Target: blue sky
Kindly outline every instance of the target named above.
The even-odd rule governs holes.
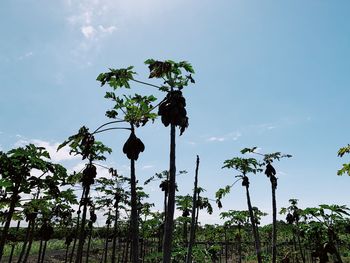
[[[279,207],[288,205],[288,198],[299,198],[301,207],[312,206],[322,203],[350,204],[347,197],[349,178],[336,176],[337,169],[349,159],[337,158],[337,149],[349,142],[348,99],[350,95],[348,70],[350,66],[350,19],[348,12],[350,5],[348,1],[224,1],[98,0],[73,1],[14,0],[2,2],[0,10],[0,81],[1,85],[0,108],[0,146],[4,151],[29,141],[48,147],[56,159],[72,169],[82,166],[76,159],[72,160],[65,151],[54,155],[56,145],[85,125],[93,129],[105,122],[104,112],[110,105],[103,97],[105,91],[96,81],[97,75],[111,67],[117,68],[134,65],[140,80],[147,80],[147,67],[142,63],[148,58],[190,61],[196,71],[196,84],[187,88],[184,92],[187,99],[190,128],[178,139],[177,168],[188,170],[189,174],[178,178],[181,195],[191,191],[196,154],[201,155],[200,184],[207,189],[206,195],[213,198],[217,189],[233,182],[236,172],[221,169],[223,161],[238,155],[241,148],[257,146],[264,152],[279,151],[292,154],[293,158],[275,164],[279,174],[278,199]],[[168,130],[157,121],[152,125],[139,129],[138,134],[147,147],[138,162],[138,177],[141,182],[155,173],[168,168]],[[128,133],[112,132],[98,138],[115,150],[106,163],[128,175],[128,162],[120,151]],[[263,174],[251,177],[252,203],[265,211],[270,212],[270,184]],[[244,189],[237,184],[231,194],[223,200],[224,209],[246,209]],[[161,196],[156,183],[147,188],[153,201],[161,208]],[[160,100],[164,95],[150,88],[136,85],[133,91],[144,94],[154,93]],[[217,208],[213,216],[203,215],[202,222],[219,222]]]

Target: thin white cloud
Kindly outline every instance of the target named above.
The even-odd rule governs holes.
[[[79,28],[80,32],[83,36],[85,41],[89,41],[94,40],[97,42],[106,35],[109,35],[116,31],[117,27],[115,25],[115,18],[113,15],[118,1],[102,0],[87,0],[83,1],[79,1],[75,2],[71,1],[65,1],[66,7],[70,14],[66,19],[69,25],[73,28]]]
[[[18,57],[18,60],[23,60],[27,58],[31,57],[35,54],[31,51],[30,51],[26,53],[25,54]]]
[[[96,36],[96,31],[94,27],[90,25],[88,26],[83,26],[81,27],[81,31],[84,36],[86,39],[90,39],[94,38],[95,34]]]
[[[145,165],[144,166],[143,165],[141,169],[144,170],[150,169],[155,167],[152,165]]]
[[[207,140],[211,142],[218,141],[218,142],[222,142],[226,140],[226,138],[224,137],[219,137],[213,136],[207,139]]]
[[[115,26],[111,26],[105,27],[103,25],[99,25],[98,27],[100,31],[104,33],[108,33],[110,34],[114,32],[117,28]]]
[[[239,139],[242,135],[241,133],[237,131],[238,132],[232,132],[222,136],[212,136],[208,138],[207,139],[208,142],[222,142],[226,141],[231,140],[235,141]]]

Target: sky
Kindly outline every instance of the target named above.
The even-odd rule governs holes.
[[[193,76],[197,83],[184,89],[190,126],[181,137],[177,136],[177,170],[187,170],[189,174],[178,176],[179,194],[191,194],[193,183],[196,155],[200,156],[199,185],[207,190],[204,195],[212,199],[219,188],[233,183],[238,172],[221,168],[224,160],[239,156],[241,148],[257,146],[262,154],[279,151],[294,156],[274,163],[278,177],[277,201],[278,208],[287,206],[290,198],[298,198],[300,207],[316,206],[323,203],[349,206],[348,189],[350,178],[335,175],[342,163],[349,162],[349,157],[339,158],[336,151],[349,143],[349,109],[347,105],[349,96],[350,40],[349,1],[297,0],[293,1],[253,0],[188,1],[180,0],[59,0],[55,1],[33,0],[13,0],[0,3],[0,91],[0,149],[4,151],[30,143],[46,147],[50,152],[53,160],[63,164],[71,171],[84,167],[79,159],[69,155],[69,150],[56,151],[57,146],[84,125],[92,130],[109,120],[103,114],[112,106],[103,96],[107,88],[101,88],[95,77],[111,68],[120,68],[134,65],[138,80],[161,84],[155,80],[148,80],[148,68],[143,62],[148,58],[190,61],[196,72]],[[137,134],[147,147],[137,162],[137,178],[141,184],[156,172],[169,169],[169,130],[158,120],[137,130]],[[128,161],[121,149],[128,136],[125,131],[112,131],[96,137],[114,150],[104,165],[115,167],[123,176],[129,173]],[[270,183],[264,174],[251,175],[251,203],[269,214],[262,223],[271,223],[271,204]],[[223,201],[223,210],[215,208],[213,215],[201,214],[201,223],[220,223],[219,212],[231,209],[238,210],[247,209],[244,189],[237,183]],[[162,209],[162,196],[157,181],[145,188],[158,209]],[[132,92],[164,98],[164,94],[152,88],[136,84],[132,86]],[[100,168],[100,174],[105,175],[106,171]]]

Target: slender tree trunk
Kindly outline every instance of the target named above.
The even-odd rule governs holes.
[[[192,250],[193,244],[195,240],[195,235],[196,223],[195,225],[196,220],[195,216],[197,200],[198,178],[199,161],[199,157],[197,154],[196,165],[195,173],[194,188],[193,193],[192,208],[191,221],[190,236],[187,251],[186,263],[191,263],[192,261]]]
[[[107,224],[107,229],[106,233],[107,232],[105,244],[104,255],[105,256],[101,258],[104,258],[104,263],[107,263],[108,251],[108,243],[109,235],[110,223]],[[110,219],[110,211],[108,214],[108,222],[111,222],[109,221]],[[101,263],[103,262],[101,259]]]
[[[224,231],[225,245],[225,263],[228,263],[228,251],[227,236],[227,229],[225,226]]]
[[[246,193],[248,208],[251,222],[252,226],[253,233],[255,244],[256,253],[257,257],[258,263],[262,263],[261,250],[260,245],[260,241],[258,229],[255,221],[255,217],[253,211],[253,209],[251,203],[249,191],[249,187],[250,186],[246,185]]]
[[[79,229],[80,225],[80,218],[81,210],[81,206],[79,206],[78,212],[77,223],[75,233],[75,237],[73,243],[72,250],[71,248],[70,260],[69,262],[71,263],[73,260],[74,253],[75,249],[78,236]],[[85,189],[83,189],[82,197],[83,195],[84,197],[84,193]]]
[[[32,222],[32,220],[30,220],[27,227],[25,239],[24,239],[22,248],[21,249],[20,255],[18,261],[18,263],[20,263],[25,254],[28,242],[30,237],[30,233]]]
[[[10,253],[8,262],[11,263],[12,261],[13,256],[16,243],[13,243],[11,246],[11,251]],[[18,232],[20,225],[21,221],[18,221],[16,229],[16,236],[18,236]]]
[[[301,239],[300,241],[299,225],[297,221],[296,225],[297,227],[296,231],[297,235],[297,239],[299,248],[303,263],[306,263],[305,256],[302,248]]]
[[[89,261],[89,257],[90,249],[92,234],[92,227],[91,227],[88,240],[87,248],[86,257],[86,261],[84,262],[88,263]]]
[[[32,225],[29,238],[28,246],[25,256],[23,260],[24,263],[26,263],[29,256],[29,255],[32,245],[34,237],[35,221],[34,219],[32,222]]]
[[[176,158],[175,151],[176,147],[175,138],[176,134],[175,125],[171,123],[170,136],[170,158],[169,181],[169,192],[167,209],[165,225],[164,229],[163,248],[163,263],[170,263],[171,261],[172,245],[173,225],[175,205],[175,200],[176,178]]]
[[[8,213],[5,224],[3,228],[3,229],[0,241],[0,262],[3,255],[3,250],[5,245],[8,232],[13,214],[15,210],[15,206],[17,201],[18,201],[18,186],[15,186],[15,188],[11,197],[11,200]]]
[[[82,261],[82,257],[83,249],[85,241],[85,230],[86,220],[87,208],[87,204],[90,188],[90,187],[88,184],[84,192],[83,199],[84,206],[83,204],[83,211],[82,215],[80,231],[79,236],[79,240],[77,253],[75,263],[81,263]]]
[[[116,200],[115,206],[116,210],[115,215],[114,226],[113,235],[112,252],[112,258],[111,262],[114,263],[115,263],[116,257],[116,247],[118,224],[118,213],[119,205],[117,201]]]
[[[136,183],[135,164],[135,160],[131,160],[131,179],[130,183],[131,187],[131,236],[131,251],[132,263],[138,263],[139,261],[139,249],[138,251],[139,243],[139,236],[138,221],[137,200]]]
[[[241,230],[241,226],[239,223],[238,228],[238,248],[239,258],[238,263],[241,263],[242,261],[242,241]]]
[[[37,263],[41,263],[41,259],[42,251],[43,240],[41,239],[40,241],[39,250]]]
[[[44,261],[46,252],[47,244],[48,241],[46,240],[45,239],[44,244],[41,260],[41,263],[42,263],[46,262]]]
[[[69,245],[67,245],[66,248],[65,259],[65,263],[67,263],[68,259]]]
[[[294,249],[293,253],[294,252],[293,254],[295,254],[296,262],[299,263],[298,251],[296,239],[295,230],[294,226],[292,225],[293,241],[293,251]],[[294,258],[293,256],[293,260],[294,262]]]
[[[277,212],[276,197],[277,179],[274,175],[271,175],[270,178],[272,189],[272,198],[273,220],[272,243],[272,263],[276,263],[277,257],[277,250],[276,246],[277,240]]]

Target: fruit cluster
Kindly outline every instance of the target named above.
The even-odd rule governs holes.
[[[42,240],[49,241],[47,240],[51,239],[52,235],[53,235],[54,231],[53,227],[49,224],[48,223],[44,223],[39,230],[39,236]]]
[[[182,92],[178,90],[169,92],[164,100],[159,106],[158,114],[161,116],[161,121],[166,127],[170,124],[176,125],[176,126],[180,127],[180,136],[188,126],[188,121],[187,112],[185,108],[186,104],[186,101],[182,94]]]
[[[84,187],[92,185],[97,174],[96,168],[97,167],[92,164],[88,164],[84,170],[83,171],[83,175],[81,179],[81,181]]]
[[[131,160],[137,160],[139,156],[140,152],[142,152],[144,151],[145,147],[142,141],[138,138],[136,136],[134,132],[131,132],[131,133],[128,139],[125,143],[123,147],[123,153],[127,155],[127,157]]]

